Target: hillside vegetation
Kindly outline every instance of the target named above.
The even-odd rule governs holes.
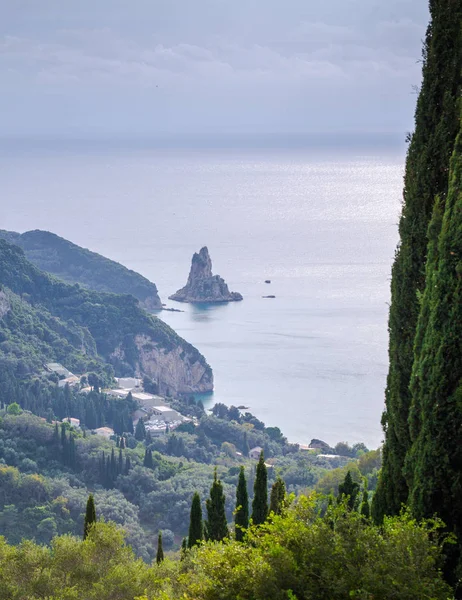
[[[143,307],[147,309],[160,309],[162,305],[158,293],[156,285],[144,277],[118,263],[87,249],[81,247],[51,232],[38,230],[29,231],[22,234],[0,230],[0,237],[21,247],[29,261],[35,265],[41,270],[52,274],[69,283],[78,283],[82,286],[96,291],[120,294],[130,294],[139,300]]]
[[[447,546],[445,570],[448,580],[456,586],[457,598],[462,596],[458,581],[462,572],[462,511],[459,500],[462,493],[462,456],[460,443],[462,427],[462,142],[460,97],[462,88],[462,3],[449,0],[431,0],[430,5],[432,20],[428,29],[424,52],[423,82],[416,109],[416,125],[407,156],[403,211],[400,224],[400,239],[392,274],[392,301],[390,311],[390,367],[386,392],[384,463],[373,507],[374,517],[379,524],[384,515],[398,514],[403,504],[408,504],[416,518],[429,518],[438,513],[458,542]]]
[[[40,361],[45,362],[56,359],[62,360],[67,367],[82,372],[94,367],[94,361],[110,365],[118,376],[131,375],[144,369],[140,356],[143,349],[138,340],[142,339],[144,345],[150,344],[149,350],[156,349],[166,354],[176,351],[182,356],[174,357],[179,370],[189,373],[191,366],[197,363],[201,366],[205,384],[211,386],[212,376],[210,368],[198,350],[181,338],[164,322],[142,310],[133,296],[101,293],[82,288],[77,284],[69,285],[41,271],[29,262],[20,248],[0,238],[0,280],[3,292],[3,308],[0,317],[0,354],[6,360],[21,360],[20,369],[33,372]],[[177,391],[171,381],[162,381],[162,372],[158,383],[159,389]]]

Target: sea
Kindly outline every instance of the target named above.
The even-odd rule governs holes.
[[[161,312],[160,317],[203,353],[214,371],[215,393],[201,398],[208,409],[216,402],[245,407],[269,426],[278,426],[290,441],[306,444],[317,437],[331,444],[363,442],[372,449],[384,439],[380,424],[387,370],[387,325],[391,266],[397,242],[405,150],[404,135],[354,134],[321,135],[213,136],[83,139],[4,139],[0,144],[0,228],[22,232],[31,229],[49,230],[132,268],[156,283],[163,302],[184,312]],[[222,305],[182,305],[167,298],[186,283],[192,255],[207,245],[215,272],[225,279],[231,290],[242,293],[244,301]]]

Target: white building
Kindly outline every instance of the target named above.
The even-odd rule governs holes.
[[[71,424],[73,427],[81,429],[80,428],[80,420],[76,418],[68,417],[66,418],[64,418],[63,421],[65,421]]]
[[[259,460],[261,454],[263,450],[261,447],[258,446],[253,448],[249,451],[249,456],[250,458],[255,460]]]
[[[150,412],[161,419],[166,422],[171,422],[181,420],[183,419],[182,415],[175,410],[170,407],[165,405],[155,406],[151,407]]]
[[[142,379],[126,377],[128,378],[116,378],[116,380],[120,388],[124,390],[130,391],[137,390],[141,389],[141,380]]]
[[[71,387],[78,386],[80,383],[80,378],[74,375],[58,381],[58,387],[63,388],[68,384]]]
[[[114,430],[108,427],[101,427],[99,428],[94,430],[94,433],[101,436],[107,438],[105,439],[110,439],[110,437],[114,435]]]

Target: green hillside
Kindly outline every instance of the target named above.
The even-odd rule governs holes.
[[[156,285],[144,277],[118,263],[89,250],[81,247],[51,232],[38,230],[29,231],[22,234],[0,230],[0,237],[21,247],[24,251],[28,259],[40,269],[54,275],[67,282],[78,283],[82,286],[97,291],[121,294],[129,293],[139,300],[145,309],[161,309],[161,304]]]
[[[150,369],[156,372],[155,353],[160,360],[170,353],[180,376],[190,373],[192,364],[199,363],[203,374],[201,381],[191,382],[192,389],[197,382],[197,392],[213,386],[213,377],[210,368],[198,350],[178,336],[167,324],[140,308],[134,296],[101,293],[82,288],[77,284],[69,285],[41,271],[28,261],[24,253],[19,247],[0,239],[0,281],[7,297],[9,290],[22,300],[13,302],[13,310],[5,313],[0,321],[4,330],[8,330],[11,340],[30,335],[31,328],[41,328],[43,339],[49,338],[59,322],[65,323],[61,337],[67,340],[74,348],[72,362],[78,353],[93,358],[95,353],[114,368],[116,375],[130,375]],[[158,383],[161,391],[168,387],[173,392],[183,390],[175,388],[175,380],[164,381],[159,371]],[[40,355],[40,346],[29,344],[29,354]],[[143,354],[155,352],[151,363],[143,362]],[[18,317],[21,311],[28,316],[31,325]],[[49,352],[43,352],[42,359],[49,359]],[[59,354],[60,343],[53,352]],[[71,342],[70,332],[76,333]],[[27,344],[22,347],[27,351]]]

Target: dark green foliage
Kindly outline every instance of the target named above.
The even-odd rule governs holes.
[[[247,482],[245,476],[245,471],[243,466],[240,466],[238,484],[236,491],[235,529],[235,537],[236,541],[243,541],[245,535],[245,531],[248,529],[249,523],[249,503],[247,486]]]
[[[95,506],[94,499],[92,494],[90,494],[87,501],[85,517],[84,524],[84,528],[83,539],[85,540],[89,533],[91,527],[96,521],[96,511]]]
[[[199,362],[205,369],[204,379],[212,379],[211,369],[197,350],[183,340],[165,323],[141,309],[134,297],[97,292],[64,283],[39,270],[27,260],[19,247],[0,239],[0,282],[13,293],[3,291],[11,308],[0,320],[0,334],[17,345],[28,372],[41,370],[44,362],[59,360],[78,373],[96,370],[110,380],[112,374],[109,365],[103,362],[110,363],[119,375],[131,375],[139,365],[139,348],[136,342],[137,336],[146,336],[158,347],[168,352],[178,347],[182,348],[184,360],[188,360],[191,364]],[[24,328],[24,318],[31,316],[33,327]],[[161,390],[167,388],[166,382],[158,382]],[[0,360],[4,351],[0,345]],[[10,349],[8,356],[11,361],[12,353]],[[117,348],[117,358],[113,354]]]
[[[207,540],[216,541],[221,541],[229,535],[225,510],[225,498],[223,490],[223,486],[217,475],[217,471],[215,468],[214,475],[214,480],[210,490],[210,497],[206,500],[207,520],[205,524],[205,536]]]
[[[264,461],[264,455],[262,451],[256,470],[256,476],[254,486],[254,498],[252,504],[252,521],[254,525],[258,525],[262,524],[266,521],[268,514],[268,499],[267,468]]]
[[[362,502],[360,508],[360,513],[364,518],[369,519],[370,517],[370,507],[368,493],[367,489],[364,489],[363,494]]]
[[[286,490],[285,483],[279,476],[272,487],[270,495],[270,503],[269,512],[279,516],[282,513],[284,506]]]
[[[184,560],[185,557],[188,549],[188,541],[186,537],[185,536],[182,540],[180,555],[180,560]]]
[[[410,484],[410,504],[415,515],[420,518],[438,514],[451,530],[455,532],[462,546],[462,509],[458,500],[462,495],[462,449],[461,445],[462,423],[462,129],[451,162],[449,191],[442,214],[441,202],[436,204],[432,221],[429,228],[429,256],[427,264],[427,285],[422,300],[422,307],[417,331],[411,387],[413,403],[411,409],[411,432],[413,445],[408,455],[406,466]]]
[[[146,437],[146,432],[143,419],[140,418],[137,423],[135,430],[135,438],[139,441],[143,441]]]
[[[128,291],[149,308],[160,308],[161,304],[155,285],[139,274],[121,265],[98,254],[78,246],[50,232],[37,230],[27,232],[20,234],[0,230],[0,236],[10,242],[18,245],[23,249],[28,259],[40,269],[54,275],[67,282],[76,283],[96,291],[124,294]]]
[[[423,81],[416,108],[414,133],[409,147],[406,165],[403,211],[399,226],[400,240],[392,272],[391,301],[389,320],[389,352],[390,364],[386,392],[386,408],[383,418],[385,441],[382,476],[374,499],[373,512],[375,520],[380,521],[384,514],[397,514],[408,498],[408,486],[404,472],[405,457],[411,446],[411,438],[408,422],[412,397],[410,385],[414,359],[413,349],[420,309],[419,298],[425,287],[425,267],[427,255],[427,230],[437,197],[444,210],[448,188],[449,163],[459,125],[459,102],[462,79],[462,3],[454,0],[430,0],[431,22],[427,32],[424,51]]]
[[[192,499],[190,518],[190,523],[188,535],[188,547],[191,548],[194,546],[199,544],[203,539],[204,530],[202,516],[202,510],[200,498],[199,494],[195,492]]]
[[[338,503],[346,502],[347,505],[350,510],[356,509],[358,500],[359,488],[359,484],[353,481],[350,471],[348,471],[343,482],[338,487],[338,498],[337,496]]]
[[[143,465],[144,466],[148,468],[153,470],[154,466],[152,451],[149,448],[145,450]]]
[[[164,560],[164,555],[162,543],[162,533],[163,532],[159,531],[158,536],[158,540],[156,557],[156,561],[158,565]]]

